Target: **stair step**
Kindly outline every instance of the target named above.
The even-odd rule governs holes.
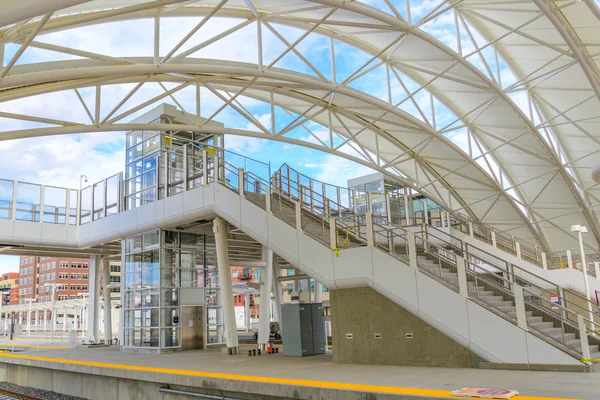
[[[528,325],[533,328],[538,330],[542,330],[542,331],[546,329],[553,328],[554,326],[555,325],[551,322],[541,322],[529,323],[528,321]]]

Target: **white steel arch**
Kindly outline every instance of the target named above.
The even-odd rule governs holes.
[[[185,91],[207,90],[243,116],[257,130],[250,132],[226,126],[227,132],[299,144],[337,154],[395,176],[444,205],[519,236],[534,240],[550,251],[573,247],[567,225],[575,222],[589,226],[595,235],[586,244],[596,250],[600,231],[591,194],[583,187],[581,173],[571,173],[568,147],[551,121],[568,116],[563,107],[554,112],[531,92],[532,71],[508,50],[515,37],[534,42],[546,51],[557,51],[561,57],[571,58],[568,48],[535,38],[527,29],[533,24],[551,22],[535,3],[528,1],[513,2],[479,1],[440,1],[417,21],[396,1],[347,2],[338,0],[288,1],[269,0],[175,1],[126,1],[96,0],[0,28],[0,49],[10,42],[21,46],[0,73],[0,118],[43,124],[43,127],[0,131],[0,140],[66,133],[142,129],[127,123],[129,115],[165,97],[178,103],[177,96]],[[154,57],[120,57],[45,42],[42,35],[92,24],[140,18],[154,18],[156,29],[163,17],[197,17],[198,25],[172,49],[159,49],[159,34],[147,32],[155,38]],[[96,109],[89,109],[77,91],[89,121],[69,121],[3,111],[2,105],[14,100],[56,92],[96,86]],[[246,26],[257,26],[257,64],[199,58],[193,54]],[[336,78],[335,43],[347,43],[369,55],[366,62],[344,80]],[[241,98],[251,98],[269,105],[273,113],[275,107],[291,116],[293,122],[282,128],[264,126],[240,102]],[[331,72],[311,61],[309,54],[299,51],[299,44],[309,36],[319,34],[332,46]],[[213,17],[239,18],[239,24],[190,48],[183,45]],[[136,87],[108,114],[100,112],[102,86],[136,82]],[[454,16],[457,51],[427,33],[429,26],[445,15]],[[40,48],[79,59],[41,63],[16,63],[27,48]],[[141,86],[160,83],[164,92],[131,109],[121,108]],[[488,12],[502,16],[527,9],[535,16],[493,29],[484,14]],[[269,63],[264,56],[262,34],[268,30],[283,43],[285,51]],[[376,71],[384,71],[384,96],[376,96],[355,85],[361,78],[375,79]],[[531,95],[529,114],[510,96],[524,84]],[[509,86],[502,84],[503,63],[506,59],[518,81]],[[278,64],[286,55],[295,55],[303,71]],[[299,28],[303,33],[294,39],[286,38],[279,26]],[[293,131],[298,127],[309,131],[311,140],[299,140]],[[306,127],[310,122],[330,131],[320,136]],[[451,136],[458,132],[466,138],[466,145],[454,144]],[[548,129],[566,151],[561,152],[548,136]],[[485,54],[490,49],[496,54],[495,68]],[[198,121],[190,121],[189,129],[204,129]],[[549,75],[545,66],[532,74]],[[475,46],[467,53],[468,41]],[[486,37],[487,44],[476,43]]]

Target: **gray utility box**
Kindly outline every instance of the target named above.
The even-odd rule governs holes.
[[[325,329],[323,307],[321,303],[300,303],[298,304],[284,304],[281,306],[282,314],[282,320],[283,352],[284,356],[308,356],[321,354],[325,354]]]

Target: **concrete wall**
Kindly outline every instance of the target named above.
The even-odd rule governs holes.
[[[403,308],[370,288],[353,288],[331,290],[331,302],[334,362],[348,363],[459,367],[478,367],[482,359],[470,351]],[[407,333],[412,334],[412,338],[406,338]],[[381,335],[380,339],[375,339],[375,334]],[[352,333],[352,340],[345,336]]]
[[[225,379],[218,379],[187,375],[177,375],[136,370],[128,370],[48,363],[25,360],[11,360],[0,364],[0,381],[12,383],[22,386],[46,390],[92,400],[187,400],[195,398],[186,395],[164,394],[158,390],[164,387],[189,392],[228,397],[244,400],[276,400],[295,399],[302,400],[317,399],[340,400],[382,400],[417,399],[422,397],[368,392],[362,392],[333,388],[314,387]],[[31,363],[37,366],[26,365]]]

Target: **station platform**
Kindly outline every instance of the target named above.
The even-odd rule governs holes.
[[[120,352],[117,346],[98,348],[73,347],[28,340],[0,340],[0,349],[15,350],[15,352],[0,352],[0,380],[27,386],[31,386],[90,399],[183,399],[189,397],[169,397],[158,390],[168,385],[172,389],[222,395],[231,395],[235,398],[254,399],[393,399],[423,397],[444,399],[453,397],[450,391],[468,387],[491,387],[517,390],[521,393],[518,399],[566,398],[597,399],[599,373],[540,372],[360,365],[333,364],[331,354],[303,358],[285,357],[280,353],[249,357],[247,351],[251,346],[241,346],[241,354],[233,356],[222,355],[220,348],[158,355]]]

